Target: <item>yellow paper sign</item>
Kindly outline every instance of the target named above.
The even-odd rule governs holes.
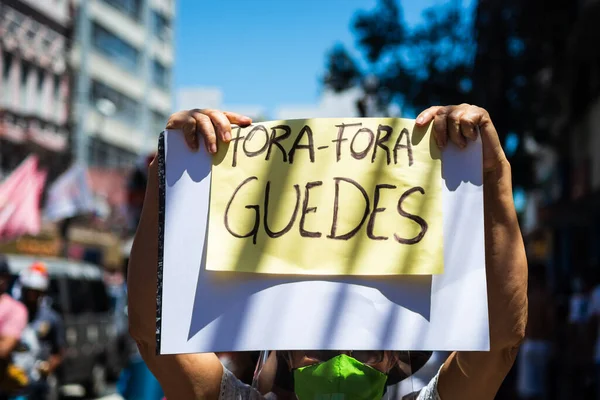
[[[438,274],[443,272],[443,252],[441,166],[440,152],[427,129],[415,128],[413,120],[363,118],[359,119],[326,119],[271,121],[243,128],[235,127],[232,132],[233,139],[229,145],[220,144],[219,151],[213,159],[209,221],[207,270],[283,274],[328,275],[367,275]]]

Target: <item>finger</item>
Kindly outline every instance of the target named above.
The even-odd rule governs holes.
[[[423,126],[428,124],[434,119],[435,115],[440,108],[443,108],[440,106],[434,106],[425,110],[420,113],[416,120],[416,124],[420,126]]]
[[[462,118],[473,122],[476,132],[479,131],[482,141],[482,147],[484,163],[484,169],[493,169],[497,164],[506,160],[506,157],[503,150],[496,130],[487,111],[479,107],[471,106]]]
[[[240,114],[232,112],[223,112],[223,113],[228,119],[230,123],[235,124],[241,126],[246,126],[251,124],[252,123],[252,119],[250,117],[244,116]]]
[[[167,120],[166,129],[174,129],[172,130],[182,129],[185,123],[189,122],[190,114],[186,111],[182,111],[174,113],[170,116],[168,122]]]
[[[477,140],[478,135],[476,129],[476,125],[471,118],[467,116],[467,111],[464,112],[460,119],[460,123],[462,136],[472,141]]]
[[[456,107],[453,111],[448,114],[447,122],[447,126],[448,132],[450,138],[455,144],[461,148],[466,147],[466,139],[462,136],[461,131],[461,126],[460,121],[465,111],[464,107]]]
[[[199,143],[198,138],[196,132],[196,120],[190,115],[186,113],[186,118],[185,122],[179,121],[183,124],[181,128],[183,132],[185,141],[187,145],[191,150],[196,151],[199,149]],[[167,129],[180,129],[179,124]]]
[[[436,142],[440,148],[444,148],[447,144],[448,140],[447,119],[448,115],[452,110],[452,107],[440,107],[436,112],[434,117],[433,134],[434,132]]]
[[[205,145],[207,151],[212,154],[216,153],[217,149],[217,140],[215,132],[215,129],[211,120],[208,116],[198,111],[193,111],[191,115],[195,119],[196,123],[196,134],[201,135],[204,141]]]
[[[223,142],[229,142],[231,139],[231,125],[229,120],[223,112],[215,110],[202,110],[201,112],[206,115],[211,119],[217,135]]]

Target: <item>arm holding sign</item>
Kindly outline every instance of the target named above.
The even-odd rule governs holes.
[[[158,164],[156,158],[150,165],[145,200],[141,217],[131,252],[128,274],[129,323],[131,336],[135,339],[141,354],[150,369],[160,382],[168,399],[218,399],[223,371],[222,365],[214,353],[203,354],[157,355],[156,348],[156,291],[158,255],[158,200],[159,196],[158,185]],[[166,128],[183,129],[188,146],[196,151],[199,147],[197,132],[202,132],[207,151],[211,153],[216,152],[217,136],[223,141],[230,141],[230,123],[244,125],[252,122],[249,118],[238,115],[207,110],[195,110],[188,112],[174,114]]]
[[[486,110],[469,105],[433,107],[421,113],[417,120],[418,125],[428,125],[433,119],[435,139],[439,147],[444,148],[450,140],[463,149],[469,140],[476,140],[478,130],[481,136],[483,149],[484,199],[486,262],[490,334],[490,352],[456,352],[451,355],[440,373],[438,390],[442,400],[465,399],[493,399],[502,382],[512,366],[524,335],[527,318],[527,262],[523,243],[512,196],[511,169],[499,141],[498,134]]]
[[[496,131],[486,111],[469,105],[431,108],[423,112],[417,121],[418,125],[424,126],[434,121],[435,142],[442,148],[451,140],[460,147],[464,147],[469,139],[475,140],[479,130],[483,141],[484,197],[486,236],[486,267],[489,302],[491,351],[478,353],[460,352],[451,354],[440,374],[438,388],[441,400],[464,399],[492,399],[513,363],[524,332],[526,321],[526,304],[527,268],[522,240],[513,204],[510,171],[510,167],[502,150]],[[157,356],[155,339],[156,287],[158,232],[158,168],[156,161],[151,164],[146,200],[131,255],[129,271],[129,292],[130,332],[137,342],[144,360],[159,380],[168,398],[186,398],[218,399],[223,369],[215,354],[196,354]],[[193,110],[174,114],[170,119],[167,129],[182,129],[188,146],[196,151],[199,147],[198,134],[202,135],[208,152],[214,155],[218,140],[226,142],[231,141],[230,124],[246,125],[252,121],[248,118],[212,110]]]

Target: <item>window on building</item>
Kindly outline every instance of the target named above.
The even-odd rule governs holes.
[[[116,107],[115,114],[109,117],[112,119],[116,119],[131,125],[135,124],[139,119],[139,114],[140,106],[137,101],[118,91],[98,81],[92,81],[91,90],[91,100],[93,107],[100,99],[106,99],[111,101]]]
[[[3,51],[3,68],[2,75],[4,82],[7,82],[8,80],[11,68],[12,68],[13,58],[12,54],[9,53],[5,51]]]
[[[170,38],[170,23],[168,19],[163,15],[155,10],[152,11],[151,22],[152,32],[154,36],[164,41],[168,41]]]
[[[90,165],[108,168],[128,168],[134,165],[138,156],[136,153],[111,144],[96,137],[90,138],[88,151]]]
[[[10,104],[14,96],[13,95],[11,87],[9,84],[9,77],[13,62],[13,56],[9,53],[3,50],[3,57],[2,78],[0,82],[5,90],[0,90],[0,105]]]
[[[92,41],[95,48],[108,57],[117,64],[126,69],[132,72],[137,73],[140,55],[138,50],[127,42],[98,24],[94,23],[92,31]]]
[[[44,112],[43,106],[45,105],[43,95],[43,89],[46,77],[45,72],[42,68],[37,68],[37,76],[36,99],[36,111],[40,114]]]
[[[29,94],[27,89],[27,83],[30,77],[30,73],[33,67],[32,64],[27,61],[21,61],[22,65],[21,65],[20,88],[20,106],[24,110],[29,102]]]
[[[130,17],[136,20],[140,20],[142,5],[142,0],[103,0],[108,4],[126,14]]]
[[[153,83],[157,86],[165,89],[170,86],[170,73],[169,69],[156,60],[153,60],[152,65],[152,77]]]
[[[64,103],[65,99],[61,99],[60,97],[61,81],[61,77],[58,75],[53,75],[53,84],[52,103],[54,107],[54,117],[57,121],[60,117],[59,117],[62,113],[63,109],[66,105]]]

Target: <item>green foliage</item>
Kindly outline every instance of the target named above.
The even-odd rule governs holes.
[[[424,23],[409,29],[403,19],[401,6],[397,0],[380,0],[375,9],[357,12],[352,25],[358,47],[367,62],[362,66],[339,44],[327,56],[327,74],[323,83],[334,90],[341,91],[360,84],[368,75],[377,77],[378,85],[375,90],[378,103],[383,106],[392,103],[398,103],[406,115],[412,115],[431,105],[470,103],[486,107],[494,119],[502,140],[510,131],[519,136],[532,135],[539,141],[549,142],[551,117],[559,112],[555,83],[573,21],[572,15],[575,2],[568,0],[479,0],[474,13],[464,9],[461,2],[457,0],[426,10],[423,15]],[[532,187],[532,161],[521,146],[512,157],[516,184],[525,187]]]

